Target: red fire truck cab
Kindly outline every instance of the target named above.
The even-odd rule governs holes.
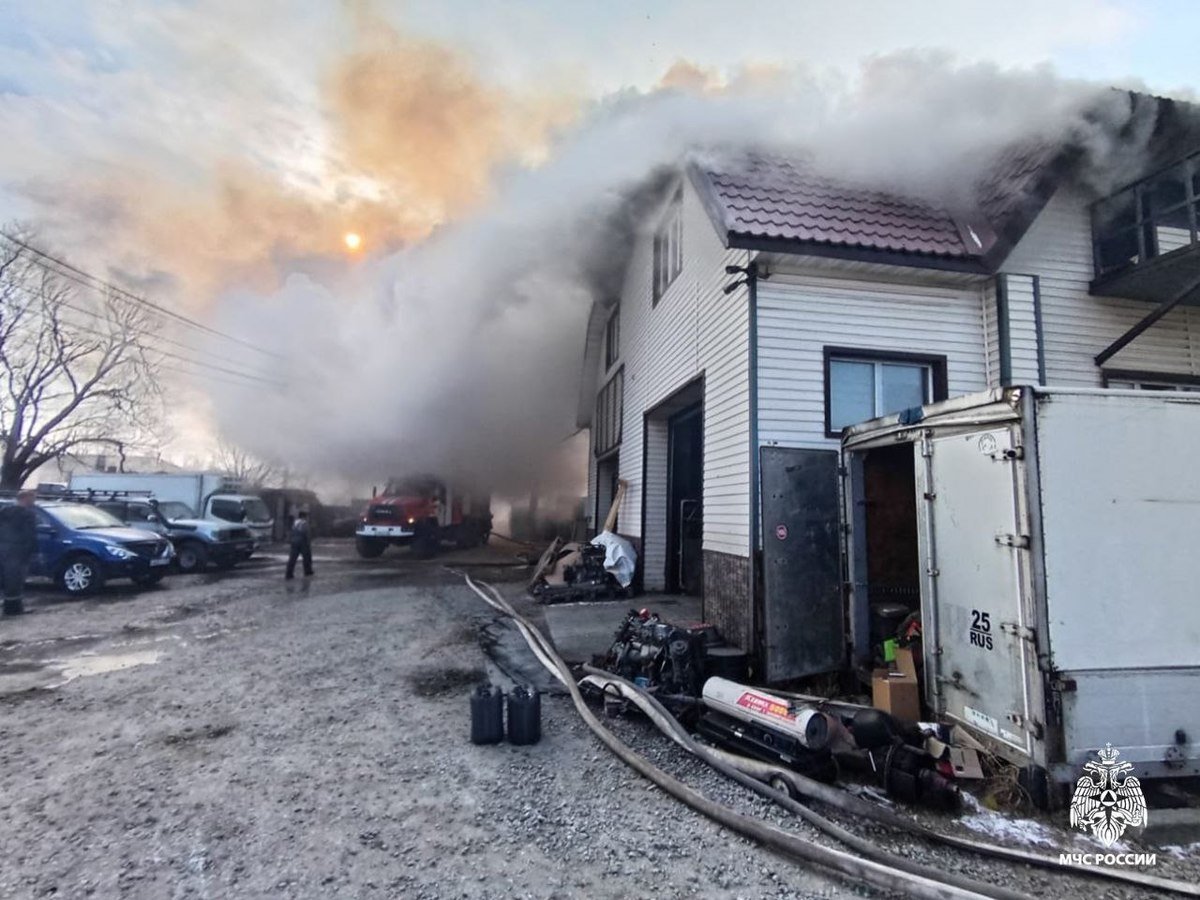
[[[432,476],[417,476],[390,480],[381,494],[374,495],[360,518],[356,533],[356,549],[361,558],[378,558],[389,544],[409,544],[417,558],[430,558],[448,541],[459,547],[473,547],[486,542],[492,526],[489,497],[464,491],[453,491],[444,481]]]

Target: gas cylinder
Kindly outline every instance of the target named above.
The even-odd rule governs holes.
[[[541,738],[540,703],[540,696],[535,689],[517,686],[509,693],[507,701],[508,739],[512,745],[525,745],[537,743]]]
[[[501,742],[504,736],[503,713],[503,695],[500,689],[484,682],[478,686],[470,697],[471,721],[471,742],[475,744],[493,744]]]

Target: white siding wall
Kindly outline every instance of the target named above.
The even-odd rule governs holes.
[[[1039,384],[1037,336],[1035,306],[1034,278],[1028,275],[1011,275],[1006,278],[1007,292],[1008,326],[1011,368],[1011,384]]]
[[[746,264],[747,252],[725,250],[691,183],[683,181],[683,264],[681,272],[655,307],[651,303],[652,238],[660,213],[652,214],[632,256],[621,300],[621,354],[625,367],[624,429],[620,457],[620,475],[630,483],[620,514],[623,533],[640,535],[643,488],[649,476],[649,496],[665,509],[665,472],[643,473],[644,414],[703,373],[705,380],[704,417],[704,549],[748,556],[749,506],[748,338],[747,291],[743,288],[726,297],[721,290],[732,278],[724,273],[725,264]],[[646,587],[660,588],[664,561],[659,557],[645,561]],[[647,521],[647,529],[666,530],[656,511]],[[658,551],[647,547],[647,557]]]
[[[825,436],[824,382],[824,350],[825,346],[943,355],[947,358],[948,393],[955,396],[987,388],[988,369],[984,324],[984,288],[953,289],[777,274],[759,286],[758,300],[759,370],[759,444],[806,448],[837,448],[838,442]]]
[[[1084,198],[1068,189],[1056,193],[1002,267],[1005,272],[1039,276],[1048,384],[1066,386],[1101,386],[1102,377],[1092,358],[1149,312],[1154,304],[1091,296],[1087,289],[1093,274],[1090,220]],[[1105,364],[1108,368],[1144,370],[1175,374],[1200,375],[1200,309],[1177,308]]]

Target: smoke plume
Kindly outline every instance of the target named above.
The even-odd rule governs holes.
[[[416,82],[402,80],[378,59],[349,59],[339,70],[335,96],[352,105],[374,89],[388,97],[365,114],[346,114],[356,126],[356,153],[380,178],[413,182],[414,202],[428,189],[448,222],[420,242],[366,259],[350,271],[320,278],[296,273],[277,292],[232,292],[222,302],[220,324],[226,330],[260,335],[286,360],[277,371],[289,387],[276,397],[231,390],[220,395],[217,411],[222,432],[263,455],[285,456],[312,470],[376,479],[400,470],[437,470],[500,489],[516,489],[546,475],[562,439],[571,432],[588,308],[618,291],[630,242],[639,238],[638,209],[664,171],[686,159],[736,152],[747,146],[802,155],[836,177],[947,201],[967,196],[999,149],[1018,143],[1074,144],[1084,153],[1092,180],[1116,177],[1115,133],[1130,121],[1128,94],[1056,78],[1050,70],[1006,71],[991,65],[960,66],[946,56],[907,54],[870,60],[846,82],[836,83],[802,70],[748,69],[727,79],[682,61],[671,68],[657,91],[621,93],[585,108],[569,126],[559,117],[543,160],[531,166],[513,137],[529,112],[529,105],[478,94],[414,92],[414,85],[446,67],[418,56]],[[455,146],[441,157],[424,152],[425,145]],[[512,163],[498,171],[496,157]],[[426,117],[426,101],[439,107]]]

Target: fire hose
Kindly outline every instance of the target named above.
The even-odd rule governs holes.
[[[904,887],[931,887],[933,894],[913,890],[911,896],[977,896],[1008,898],[1025,896],[1003,888],[984,884],[890,855],[763,782],[781,780],[805,797],[927,839],[987,856],[1083,876],[1100,877],[1189,896],[1200,896],[1200,887],[1139,872],[1082,867],[1047,856],[936,832],[881,807],[798,773],[699,744],[651,694],[615,674],[588,666],[582,668],[594,678],[619,687],[620,694],[636,704],[666,736],[725,775],[787,809],[867,857],[866,861],[807,841],[713,803],[643,759],[595,719],[580,693],[569,670],[543,635],[514,610],[492,585],[484,583],[490,597],[468,576],[464,575],[469,586],[487,603],[512,619],[537,658],[569,691],[584,721],[619,758],[667,791],[709,817],[762,842],[886,889],[900,889],[895,880],[909,878]],[[804,845],[804,854],[737,826],[740,819]],[[892,882],[880,882],[872,859],[885,859]],[[731,822],[692,802],[693,798],[730,816]],[[826,854],[840,856],[837,866],[817,857]],[[668,782],[678,786],[685,794],[669,789]],[[857,875],[853,862],[863,867]]]
[[[1012,892],[996,893],[1001,889],[992,889],[986,893],[957,886],[942,872],[933,878],[892,867],[901,860],[891,856],[887,865],[824,846],[714,802],[639,755],[599,721],[587,705],[567,666],[536,629],[521,616],[488,584],[491,595],[465,574],[466,583],[487,603],[513,620],[538,658],[568,690],[580,716],[597,737],[626,764],[668,793],[710,818],[758,842],[784,853],[833,870],[853,879],[889,891],[898,891],[923,900],[962,900],[985,897],[1023,897]]]

